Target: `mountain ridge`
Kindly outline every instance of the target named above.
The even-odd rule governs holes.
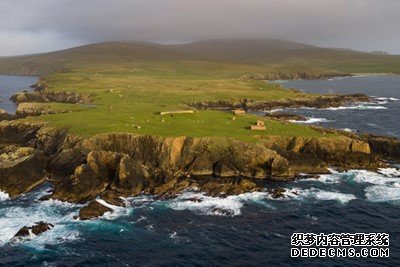
[[[108,42],[85,45],[52,52],[8,57],[0,57],[0,74],[34,75],[45,75],[55,72],[64,71],[72,66],[76,66],[84,64],[125,64],[133,61],[160,60],[170,60],[175,61],[186,60],[217,62],[236,64],[257,65],[267,66],[281,64],[285,66],[289,62],[290,68],[297,67],[296,63],[305,64],[323,65],[330,64],[362,64],[367,63],[372,64],[389,62],[396,65],[391,72],[400,72],[400,56],[371,53],[335,48],[326,48],[295,42],[273,39],[215,39],[183,44],[170,45],[147,42]],[[361,68],[355,72],[363,72]]]

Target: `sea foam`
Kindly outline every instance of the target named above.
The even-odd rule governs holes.
[[[389,202],[400,203],[400,183],[396,183],[391,186],[378,185],[372,186],[365,188],[365,195],[368,200],[372,202]]]
[[[311,187],[312,188],[304,189],[296,188],[287,190],[287,194],[284,196],[286,196],[292,199],[303,200],[307,199],[311,200],[322,201],[334,201],[338,202],[342,204],[345,204],[352,200],[356,199],[356,196],[335,191],[329,191],[317,188]]]
[[[80,206],[63,202],[49,200],[51,201],[35,202],[31,203],[29,206],[19,205],[20,203],[16,202],[16,205],[7,207],[0,209],[0,246],[8,243],[19,230],[20,229],[25,226],[30,226],[39,221],[43,221],[54,225],[54,228],[46,232],[39,236],[35,237],[29,242],[23,243],[38,249],[43,248],[45,244],[59,244],[69,240],[74,240],[79,237],[79,232],[71,230],[69,225],[72,220],[73,222],[73,216]]]
[[[97,202],[111,209],[113,211],[111,212],[107,212],[100,217],[108,220],[114,220],[120,217],[126,216],[130,214],[132,210],[132,209],[127,201],[125,201],[128,206],[126,207],[121,207],[113,205],[112,205],[101,199],[96,199]]]
[[[344,106],[336,107],[332,107],[325,109],[328,110],[334,111],[343,110],[378,110],[387,109],[387,107],[377,105],[373,105],[361,104],[360,105]]]
[[[313,198],[317,200],[330,201],[336,201],[342,204],[345,204],[352,200],[356,199],[355,195],[350,194],[346,194],[334,191],[327,191],[319,189],[313,188],[305,190],[304,190],[303,194],[310,198]]]
[[[330,120],[323,118],[314,118],[308,117],[310,118],[306,118],[306,120],[301,121],[295,120],[291,120],[289,121],[293,123],[306,124],[311,124],[325,122],[330,122]]]
[[[4,192],[0,191],[0,201],[2,201],[10,199],[9,194],[8,194]]]
[[[267,192],[258,192],[246,193],[234,196],[228,196],[224,198],[207,196],[201,192],[185,192],[176,198],[170,201],[166,206],[175,210],[190,210],[196,213],[203,215],[231,216],[236,216],[241,214],[241,209],[245,202],[259,202],[267,196]]]

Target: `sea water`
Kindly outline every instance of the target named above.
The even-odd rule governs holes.
[[[6,76],[0,75],[0,109],[6,110],[9,113],[14,113],[16,110],[16,105],[10,101],[10,97],[15,93],[27,90],[33,90],[29,87],[37,81],[38,77],[28,76]]]

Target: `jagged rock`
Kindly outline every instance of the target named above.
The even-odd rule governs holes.
[[[385,157],[391,159],[399,160],[400,158],[400,140],[395,138],[389,137],[385,137],[370,135],[365,135],[364,137],[368,142],[372,151],[373,152],[377,154],[383,155]]]
[[[271,196],[271,197],[275,199],[280,198],[284,198],[285,196],[286,189],[282,188],[278,188],[276,189],[272,189],[268,190],[268,192]]]
[[[17,117],[8,113],[1,113],[1,110],[0,112],[0,121],[5,121],[12,120],[16,118]],[[4,109],[3,111],[5,112]]]
[[[44,114],[48,114],[63,113],[63,111],[59,110],[56,111],[49,106],[42,103],[20,103],[17,108],[16,113],[17,115],[22,116],[38,116]]]
[[[306,119],[306,117],[299,115],[290,113],[274,112],[272,113],[266,113],[265,116],[269,118],[286,121],[292,120],[295,121],[305,121]]]
[[[41,222],[36,222],[34,225],[30,226],[25,226],[20,229],[15,235],[13,239],[15,240],[13,241],[21,240],[24,238],[28,238],[32,236],[32,235],[37,236],[47,231],[52,229],[54,226],[53,224],[40,221]]]
[[[189,167],[188,170],[192,175],[199,176],[209,176],[213,174],[213,163],[214,165],[213,159],[208,156],[204,154],[196,157]]]
[[[353,140],[351,144],[351,151],[354,152],[358,152],[368,154],[372,153],[371,152],[370,145],[366,142],[361,141],[357,140]]]
[[[79,219],[84,220],[88,220],[99,217],[103,215],[107,212],[113,212],[113,210],[99,203],[98,201],[94,200],[93,200],[86,206],[80,209],[79,214]]]
[[[215,177],[219,178],[222,177],[236,177],[239,175],[239,171],[236,168],[231,162],[223,161],[219,161],[213,164],[213,171],[212,176]]]
[[[87,163],[81,165],[76,168],[74,174],[70,176],[68,181],[63,184],[57,184],[55,188],[54,197],[58,198],[65,201],[76,202],[84,202],[95,198],[109,187],[115,179],[116,171],[118,165],[124,154],[102,151],[91,151],[87,157]]]
[[[353,94],[345,95],[337,94],[335,95],[322,95],[318,97],[314,98],[301,98],[301,96],[295,99],[291,99],[272,101],[259,101],[251,99],[242,99],[239,101],[221,101],[199,102],[190,103],[190,105],[198,109],[232,110],[233,109],[256,110],[270,110],[282,108],[299,108],[303,107],[314,108],[322,108],[337,107],[346,105],[351,103],[360,102],[368,102],[372,101],[372,98],[364,94]]]
[[[23,92],[15,94],[9,99],[15,103],[32,102],[44,103],[46,102],[73,103],[90,103],[90,95],[85,95],[77,93],[71,92],[47,92],[44,90],[37,90],[33,92]]]
[[[35,138],[36,136],[36,142],[32,145],[36,147],[35,148],[39,149],[44,152],[45,155],[49,156],[58,153],[62,146],[67,135],[68,135],[68,131],[67,129],[63,129],[48,127],[41,127],[37,132]]]
[[[256,184],[246,179],[239,179],[239,181],[235,180],[217,180],[208,182],[204,184],[200,185],[200,190],[211,196],[232,195],[236,195],[256,190],[258,188]]]
[[[178,194],[192,186],[190,182],[186,180],[180,181],[176,178],[175,178],[155,188],[154,189],[153,193],[159,196],[160,199],[169,199],[177,196]]]
[[[45,125],[42,123],[24,123],[13,121],[9,121],[5,122],[1,122],[0,127],[0,144],[17,144],[24,145],[29,142],[35,139],[36,134],[39,129]]]
[[[128,156],[124,156],[119,163],[118,168],[118,173],[117,180],[113,183],[112,187],[116,190],[123,192],[127,195],[134,196],[140,194],[144,190],[146,185],[150,184],[151,175],[148,167],[142,163],[138,162],[134,160]]]
[[[101,199],[112,205],[116,206],[125,207],[126,205],[124,201],[114,192],[112,191],[106,191],[101,195]]]
[[[204,201],[202,199],[197,197],[192,197],[194,198],[188,198],[184,199],[184,201],[188,201],[198,203],[200,203]]]
[[[59,152],[49,163],[51,172],[56,179],[72,175],[77,167],[78,166],[83,164],[86,160],[87,156],[87,152],[81,148],[77,147],[78,148],[66,149]]]
[[[92,151],[104,151],[115,152],[125,154],[129,156],[133,159],[138,162],[146,162],[149,166],[154,166],[158,165],[158,161],[160,154],[160,148],[162,143],[164,139],[161,137],[141,135],[137,135],[124,133],[111,133],[109,134],[103,134],[97,135],[89,139],[83,140],[82,146],[86,149]]]
[[[0,151],[0,190],[7,192],[12,197],[14,197],[29,191],[45,181],[45,172],[47,159],[46,158],[41,151],[26,147],[20,147],[8,146]]]
[[[38,199],[40,201],[46,201],[51,199],[52,195],[53,194],[47,194],[49,195],[45,195],[43,196]]]

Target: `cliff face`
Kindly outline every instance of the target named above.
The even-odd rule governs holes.
[[[159,195],[161,197],[171,197],[185,189],[194,187],[213,195],[241,193],[258,189],[256,181],[265,180],[282,181],[295,178],[299,173],[315,174],[328,172],[327,167],[334,166],[342,169],[355,168],[375,169],[385,165],[380,158],[390,151],[398,153],[400,145],[399,141],[385,139],[381,137],[382,142],[378,146],[376,139],[366,140],[350,138],[296,138],[268,137],[255,144],[242,142],[226,138],[199,138],[183,137],[169,138],[118,133],[98,135],[88,139],[83,139],[70,133],[66,130],[48,128],[45,124],[12,122],[0,122],[0,190],[7,192],[12,196],[17,196],[30,190],[45,181],[51,182],[54,186],[53,198],[74,202],[85,202],[105,195],[126,196],[134,196],[142,193]]]

